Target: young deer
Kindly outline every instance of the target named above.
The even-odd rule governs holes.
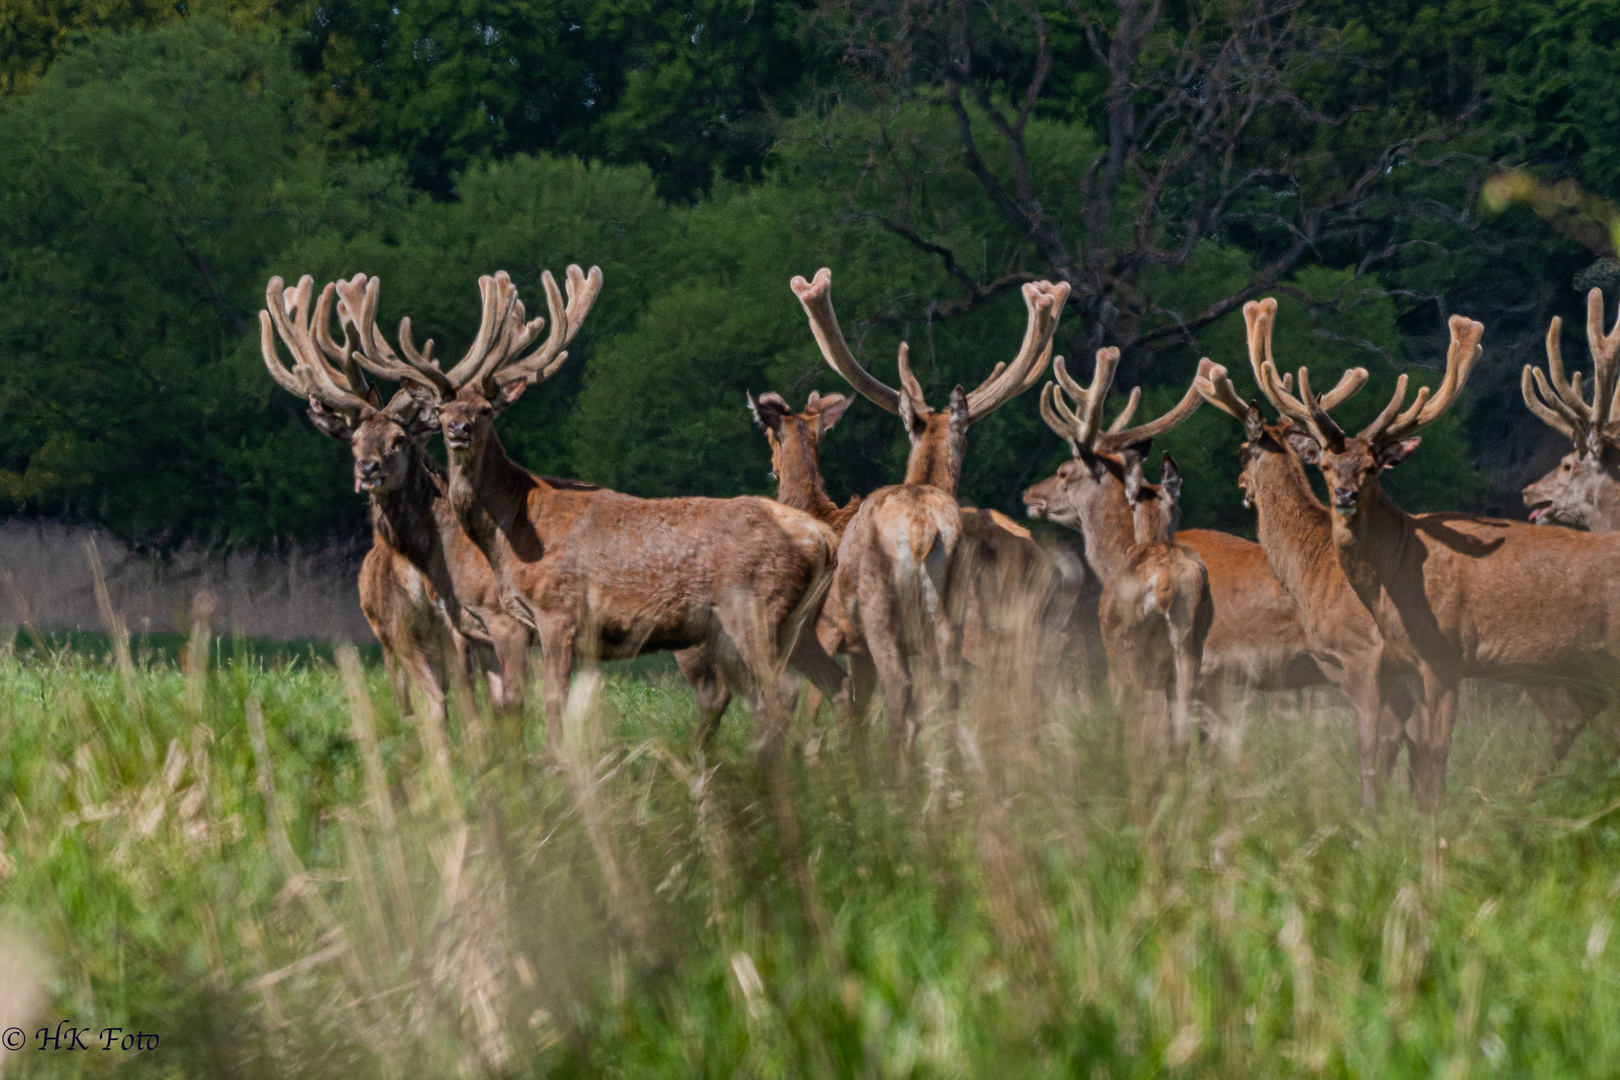
[[[1053,362],[1057,381],[1043,391],[1040,413],[1049,427],[1067,441],[1074,456],[1051,477],[1027,489],[1023,496],[1029,514],[1082,532],[1087,559],[1099,580],[1105,583],[1124,565],[1125,552],[1134,542],[1134,523],[1124,487],[1128,449],[1144,452],[1150,441],[1182,424],[1202,402],[1197,390],[1191,387],[1176,406],[1156,420],[1130,427],[1141,397],[1134,389],[1123,410],[1105,430],[1102,411],[1120,359],[1117,348],[1099,349],[1090,389],[1074,381],[1061,361]],[[1310,656],[1290,599],[1272,575],[1263,550],[1253,542],[1210,530],[1187,530],[1175,534],[1175,540],[1197,552],[1209,575],[1214,617],[1202,654],[1199,697],[1219,709],[1218,696],[1233,684],[1269,690],[1293,689],[1325,681]],[[1063,394],[1074,398],[1076,409],[1066,405]],[[1206,359],[1200,365],[1201,374],[1212,367]]]
[[[1602,534],[1620,530],[1620,421],[1616,421],[1616,399],[1620,394],[1615,365],[1620,355],[1620,335],[1603,334],[1603,295],[1596,287],[1589,292],[1587,336],[1594,366],[1592,401],[1585,401],[1579,372],[1571,382],[1565,378],[1561,349],[1562,319],[1553,317],[1546,341],[1548,364],[1547,376],[1528,363],[1522,372],[1521,391],[1525,402],[1535,416],[1572,440],[1575,448],[1563,457],[1558,467],[1524,489],[1523,498],[1533,523],[1566,525]]]
[[[1459,395],[1481,353],[1482,324],[1453,315],[1445,375],[1436,391],[1424,387],[1403,411],[1408,380],[1403,374],[1387,407],[1355,437],[1344,434],[1310,388],[1307,368],[1300,368],[1297,398],[1269,359],[1261,365],[1261,390],[1295,426],[1286,434],[1301,459],[1321,466],[1331,498],[1333,539],[1341,568],[1377,625],[1388,650],[1420,673],[1424,702],[1412,735],[1412,768],[1420,806],[1434,811],[1442,800],[1459,681],[1466,676],[1564,683],[1589,719],[1609,705],[1608,686],[1620,671],[1620,581],[1609,571],[1620,556],[1620,534],[1596,535],[1452,513],[1412,517],[1395,506],[1380,488],[1379,473],[1404,461],[1421,443],[1415,433],[1437,420]]]
[[[876,490],[863,500],[842,536],[829,610],[838,639],[850,656],[854,688],[881,678],[887,700],[891,739],[897,755],[912,748],[920,725],[914,702],[914,666],[926,661],[949,709],[956,708],[966,600],[961,591],[964,514],[955,499],[969,427],[1032,385],[1043,372],[1069,285],[1038,282],[1022,287],[1028,315],[1024,341],[1011,364],[998,363],[988,379],[972,393],[955,386],[943,411],[930,408],[910,367],[908,345],[899,346],[900,391],[881,383],[854,359],[842,334],[830,298],[831,272],[823,267],[811,282],[796,276],[790,284],[804,308],[825,361],[860,394],[901,419],[912,445],[904,482]]]
[[[546,320],[527,320],[516,289],[505,272],[479,279],[484,309],[479,332],[465,357],[446,373],[412,345],[408,320],[400,325],[401,361],[375,332],[368,311],[362,322],[360,361],[377,374],[400,379],[438,408],[450,458],[450,500],[458,521],[488,559],[502,587],[507,611],[537,633],[543,654],[548,740],[556,747],[573,663],[580,652],[612,660],[652,651],[697,649],[731,689],[753,698],[773,752],[786,728],[781,661],[788,659],[836,693],[844,673],[818,647],[810,632],[832,573],[836,541],[827,527],[806,515],[765,499],[641,499],[602,489],[583,490],[555,485],[511,462],[494,430],[493,420],[531,385],[554,374],[602,286],[600,271],[570,266],[567,303],[549,272],[542,276],[552,322],[550,334],[537,350],[524,355]]]
[[[1098,613],[1108,659],[1110,684],[1117,703],[1130,719],[1142,724],[1147,746],[1161,746],[1167,721],[1171,748],[1182,755],[1190,743],[1192,698],[1213,613],[1207,570],[1194,550],[1173,540],[1178,522],[1181,479],[1172,457],[1164,454],[1160,485],[1146,483],[1139,455],[1129,453],[1123,480],[1126,498],[1132,513],[1134,542],[1125,549],[1119,568],[1105,582]]]
[[[261,348],[267,369],[279,386],[310,401],[309,417],[323,433],[348,443],[354,457],[354,490],[369,493],[375,544],[360,577],[361,605],[387,653],[394,652],[421,688],[433,714],[443,717],[444,691],[436,670],[448,669],[460,687],[466,683],[466,641],[486,656],[492,700],[506,710],[521,704],[528,630],[501,610],[499,586],[488,563],[459,526],[447,501],[445,470],[426,451],[426,440],[440,428],[436,408],[402,390],[384,407],[355,364],[354,353],[366,307],[375,308],[376,283],[359,274],[351,281],[328,284],[311,308],[313,280],[306,275],[289,295],[279,277],[270,279],[261,320]],[[441,636],[431,628],[435,622],[449,624],[451,653],[432,643]],[[344,339],[340,345],[330,336],[334,297]],[[277,333],[293,357],[293,368],[284,367],[276,348]]]

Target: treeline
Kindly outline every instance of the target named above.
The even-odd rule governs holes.
[[[1620,284],[1604,230],[1481,200],[1483,181],[1507,164],[1601,197],[1620,197],[1620,2],[1393,4],[1189,0],[1160,9],[1131,0],[942,0],[462,2],[163,4],[6,0],[0,25],[0,511],[92,519],[137,544],[311,542],[364,527],[344,448],[321,437],[261,369],[256,320],[268,276],[379,274],[385,326],[406,315],[450,357],[477,327],[476,275],[504,267],[540,308],[539,272],[575,261],[604,268],[606,291],[563,372],[502,419],[506,445],[532,467],[649,495],[769,491],[766,441],[751,429],[743,392],[846,389],[823,367],[786,280],[829,264],[845,330],[873,368],[890,376],[901,339],[929,390],[978,382],[1019,343],[1019,281],[1062,276],[1075,286],[1058,345],[1082,371],[1099,344],[1125,348],[1124,385],[1142,381],[1150,410],[1180,395],[1199,354],[1227,364],[1247,386],[1240,304],[1260,294],[1281,296],[1276,356],[1327,376],[1356,363],[1374,372],[1350,419],[1381,405],[1398,372],[1440,365],[1446,316],[1459,310],[1487,323],[1487,352],[1465,417],[1443,423],[1396,481],[1408,506],[1512,510],[1518,484],[1557,443],[1518,403],[1517,378],[1556,312],[1580,335],[1581,288]],[[1006,509],[1066,452],[1038,421],[1033,393],[974,429],[963,497]],[[1187,522],[1241,529],[1232,425],[1202,415],[1169,440],[1189,481]],[[894,420],[861,402],[828,441],[823,462],[836,498],[896,479],[906,447]]]

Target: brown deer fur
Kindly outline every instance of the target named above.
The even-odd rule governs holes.
[[[1363,804],[1376,805],[1398,755],[1414,703],[1402,680],[1417,673],[1385,655],[1384,642],[1370,614],[1355,594],[1338,563],[1329,512],[1316,500],[1303,466],[1285,438],[1290,425],[1266,426],[1257,404],[1242,402],[1221,367],[1197,384],[1208,401],[1243,422],[1247,440],[1240,449],[1241,470],[1238,483],[1246,505],[1256,509],[1260,544],[1302,627],[1310,652],[1328,678],[1346,694],[1355,716]],[[1267,354],[1273,309],[1252,304],[1244,311],[1250,322],[1256,364]]]
[[[1162,745],[1166,720],[1170,744],[1179,753],[1190,744],[1192,697],[1214,611],[1206,568],[1194,550],[1171,539],[1179,519],[1179,474],[1169,454],[1164,455],[1161,484],[1146,484],[1138,455],[1128,455],[1124,483],[1127,500],[1132,509],[1134,542],[1124,550],[1118,570],[1106,579],[1098,611],[1103,641],[1108,656],[1110,685],[1117,703],[1129,719],[1141,723],[1149,747]]]
[[[796,276],[790,285],[806,312],[824,359],[862,395],[901,419],[912,447],[903,483],[878,489],[863,500],[843,533],[828,614],[851,661],[853,697],[859,710],[859,689],[875,676],[882,681],[888,708],[891,744],[910,751],[920,726],[914,699],[915,664],[924,662],[948,710],[955,710],[967,599],[954,584],[965,579],[960,559],[964,533],[963,513],[955,500],[969,426],[1032,385],[1045,367],[1061,310],[1069,292],[1068,284],[1030,283],[1022,288],[1028,314],[1024,340],[1012,364],[998,363],[989,378],[971,394],[958,385],[951,391],[946,409],[931,409],[910,369],[907,345],[899,346],[900,392],[878,381],[855,360],[843,336],[830,300],[831,272],[823,267],[811,282]]]
[[[442,718],[444,705],[443,672],[465,693],[468,644],[487,661],[492,699],[499,707],[513,708],[522,702],[528,630],[501,610],[499,589],[487,562],[456,523],[447,500],[445,470],[426,453],[425,442],[438,428],[437,413],[403,391],[384,407],[352,362],[355,303],[367,283],[362,275],[352,281],[328,285],[311,311],[312,279],[304,278],[290,297],[277,277],[269,283],[261,337],[265,363],[278,384],[309,399],[311,420],[326,434],[349,443],[354,460],[354,488],[371,498],[375,555],[369,556],[360,579],[361,606],[387,654],[401,648],[394,666],[409,672],[428,700],[431,713]],[[281,364],[274,345],[277,332],[296,361],[291,371]],[[345,340],[341,347],[330,338],[333,295]],[[448,633],[431,628],[429,613],[448,626]]]
[[[1591,716],[1607,704],[1600,689],[1620,671],[1620,581],[1608,572],[1620,555],[1620,536],[1588,534],[1446,512],[1412,518],[1382,492],[1378,473],[1398,464],[1419,446],[1414,433],[1438,418],[1459,394],[1480,353],[1481,324],[1454,315],[1445,376],[1431,401],[1429,388],[1420,389],[1413,404],[1402,412],[1408,379],[1403,375],[1386,410],[1353,438],[1340,430],[1310,390],[1307,369],[1300,369],[1298,398],[1282,381],[1271,360],[1263,364],[1262,390],[1296,426],[1285,434],[1302,460],[1321,465],[1331,498],[1333,538],[1340,565],[1396,658],[1420,671],[1424,702],[1412,735],[1412,766],[1420,805],[1432,810],[1442,801],[1459,680],[1467,675],[1565,682]]]
[[[1593,398],[1589,403],[1581,390],[1579,374],[1566,382],[1561,353],[1562,320],[1554,317],[1547,336],[1548,376],[1528,364],[1522,371],[1521,390],[1527,406],[1540,419],[1572,440],[1574,447],[1557,466],[1522,492],[1532,523],[1564,525],[1604,533],[1620,530],[1620,423],[1613,419],[1617,413],[1615,397],[1620,393],[1615,367],[1620,349],[1620,338],[1602,332],[1603,300],[1601,290],[1593,288],[1588,295],[1588,342],[1594,365]]]
[[[410,364],[400,364],[367,333],[365,359],[374,370],[395,372],[437,403],[450,457],[450,500],[458,521],[489,560],[502,586],[507,611],[537,633],[543,654],[548,738],[556,746],[573,662],[581,652],[605,659],[700,648],[728,686],[755,699],[773,745],[781,739],[783,721],[780,659],[789,656],[828,689],[837,690],[843,674],[803,629],[814,621],[832,571],[836,542],[829,529],[809,516],[764,499],[641,499],[610,491],[559,487],[521,468],[508,458],[492,425],[496,414],[516,401],[527,386],[553,374],[600,288],[600,272],[569,267],[567,306],[549,272],[543,276],[552,322],[551,334],[539,350],[521,356],[545,320],[526,321],[515,287],[504,273],[480,279],[485,315],[468,357],[443,374],[409,344],[408,326],[402,324],[401,344]]]

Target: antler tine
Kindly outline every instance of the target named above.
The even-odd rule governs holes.
[[[1553,392],[1541,370],[1527,363],[1521,374],[1521,393],[1528,408],[1540,420],[1578,443],[1582,440],[1584,431],[1588,430],[1585,418],[1575,413],[1564,400]]]
[[[915,414],[926,415],[932,412],[926,401],[922,387],[912,371],[909,360],[909,344],[902,341],[898,348],[898,370],[902,388],[910,400]]]
[[[503,384],[522,378],[533,384],[550,378],[568,357],[565,348],[577,334],[601,291],[603,278],[600,268],[593,266],[587,276],[576,263],[566,267],[567,293],[566,305],[549,270],[542,273],[542,281],[551,315],[552,330],[546,341],[527,357],[493,366],[490,370]],[[509,337],[501,344],[510,356],[519,353],[545,325],[546,319],[538,318],[525,322],[522,301],[517,301],[508,322]]]
[[[1376,421],[1359,436],[1376,445],[1386,445],[1407,437],[1432,423],[1455,402],[1483,351],[1480,342],[1484,329],[1483,324],[1454,314],[1449,321],[1451,339],[1447,354],[1447,367],[1440,386],[1432,392],[1426,387],[1420,388],[1411,407],[1381,427],[1377,426],[1397,404],[1404,391],[1406,379],[1402,375],[1396,397]]]
[[[303,396],[318,399],[332,408],[357,415],[369,405],[365,400],[338,384],[320,352],[320,348],[311,332],[310,301],[314,279],[305,274],[291,297],[285,295],[283,279],[274,276],[267,285],[267,309],[261,313],[261,345],[267,364],[280,368],[269,326],[271,322],[293,356],[295,365],[293,373],[270,371],[280,385]],[[330,316],[330,290],[324,290],[321,308]],[[292,374],[292,379],[284,379],[281,374]]]
[[[1212,363],[1207,371],[1202,371],[1194,380],[1193,385],[1205,400],[1215,407],[1239,420],[1246,419],[1248,407],[1236,390],[1224,366]]]
[[[376,316],[380,300],[380,279],[357,273],[353,278],[335,283],[341,319],[354,325],[359,348],[353,351],[353,360],[378,377],[426,386],[438,392],[441,397],[448,399],[454,392],[446,376],[411,347],[406,354],[421,363],[404,363],[376,327]],[[401,340],[408,339],[409,319],[401,319]],[[347,347],[348,333],[345,325],[345,341]]]
[[[1063,399],[1063,393],[1056,383],[1049,382],[1043,387],[1040,397],[1040,415],[1049,428],[1065,440],[1078,439],[1082,426],[1080,418],[1068,406]]]
[[[1613,413],[1613,403],[1616,390],[1616,359],[1620,354],[1620,316],[1617,316],[1616,325],[1607,335],[1603,333],[1603,317],[1604,303],[1601,289],[1594,288],[1588,292],[1588,339],[1594,363],[1593,396],[1591,425],[1595,429],[1602,429]]]
[[[1548,377],[1552,389],[1568,408],[1585,419],[1589,417],[1590,410],[1578,388],[1570,382],[1566,376],[1561,347],[1562,317],[1554,316],[1550,324],[1546,344],[1548,356]]]
[[[516,299],[516,292],[511,286],[509,277],[502,271],[494,275],[482,275],[478,280],[481,297],[481,321],[477,335],[468,350],[446,376],[453,388],[458,390],[472,381],[478,375],[492,345],[498,336],[504,333],[506,317]]]
[[[1116,452],[1164,434],[1178,426],[1191,416],[1203,402],[1203,397],[1197,387],[1197,377],[1207,378],[1214,365],[1208,358],[1202,358],[1199,363],[1197,376],[1176,406],[1158,418],[1135,427],[1109,431],[1097,439],[1098,449]]]
[[[276,345],[276,334],[269,311],[260,311],[261,333],[261,350],[268,372],[276,383],[289,392],[300,398],[308,397],[311,393],[301,368],[296,365],[290,370],[282,364]]]
[[[1281,416],[1300,426],[1325,446],[1336,445],[1343,440],[1343,432],[1326,412],[1349,398],[1365,384],[1367,374],[1364,369],[1353,369],[1345,373],[1333,391],[1323,399],[1317,399],[1309,391],[1307,368],[1299,369],[1299,396],[1295,397],[1288,377],[1280,376],[1271,350],[1277,304],[1275,299],[1269,297],[1259,301],[1250,301],[1244,305],[1250,363],[1260,390]]]
[[[1063,357],[1054,358],[1054,371],[1059,386],[1075,401],[1078,408],[1077,419],[1078,425],[1075,437],[1080,443],[1089,447],[1094,446],[1101,428],[1101,420],[1105,401],[1113,383],[1121,352],[1116,346],[1097,349],[1091,388],[1084,388],[1068,374]]]
[[[1139,406],[1141,398],[1141,387],[1137,386],[1132,389],[1124,407],[1107,429],[1107,433],[1114,434],[1126,428]]]
[[[790,282],[790,288],[799,299],[810,321],[810,326],[825,360],[832,369],[846,379],[857,392],[885,410],[899,415],[899,392],[880,382],[855,360],[841,331],[830,297],[831,270],[824,267],[817,271],[812,282],[796,275]]]
[[[1050,346],[1064,305],[1070,292],[1069,283],[1028,282],[1022,288],[1027,310],[1026,332],[1019,351],[1012,362],[1003,368],[999,363],[982,385],[968,395],[969,421],[977,421],[1038,381],[1051,352]]]

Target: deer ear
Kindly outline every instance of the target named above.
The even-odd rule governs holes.
[[[1124,485],[1126,494],[1129,501],[1136,502],[1141,491],[1144,481],[1141,458],[1133,454],[1127,457],[1126,467],[1124,475]]]
[[[918,425],[918,418],[909,394],[901,392],[898,396],[898,413],[909,436],[917,432]]]
[[[312,397],[307,413],[308,417],[318,430],[332,438],[347,442],[352,439],[356,426],[348,415],[328,408]]]
[[[1168,493],[1171,498],[1178,498],[1182,485],[1182,478],[1174,460],[1169,453],[1165,452],[1162,457],[1161,476],[1160,486]]]
[[[818,435],[824,434],[834,426],[853,400],[842,395],[834,393],[816,399],[816,395],[812,394],[812,402],[807,407],[807,411],[814,411],[817,417]]]
[[[1321,448],[1312,436],[1300,429],[1290,426],[1283,430],[1283,439],[1299,458],[1305,464],[1321,465]]]
[[[1391,469],[1406,459],[1421,443],[1421,437],[1413,437],[1400,440],[1383,448],[1379,452],[1377,460],[1382,469]]]
[[[750,410],[759,425],[774,432],[780,428],[783,417],[791,411],[784,399],[774,393],[768,392],[763,394],[756,400],[749,394],[748,398]]]
[[[1251,442],[1258,442],[1264,434],[1264,418],[1256,401],[1249,401],[1243,420],[1246,439]]]
[[[500,385],[491,401],[497,414],[508,408],[519,400],[528,386],[528,379],[520,378]]]
[[[953,431],[959,434],[965,432],[971,423],[968,404],[968,395],[962,385],[958,384],[952,389],[949,400],[950,424]]]

